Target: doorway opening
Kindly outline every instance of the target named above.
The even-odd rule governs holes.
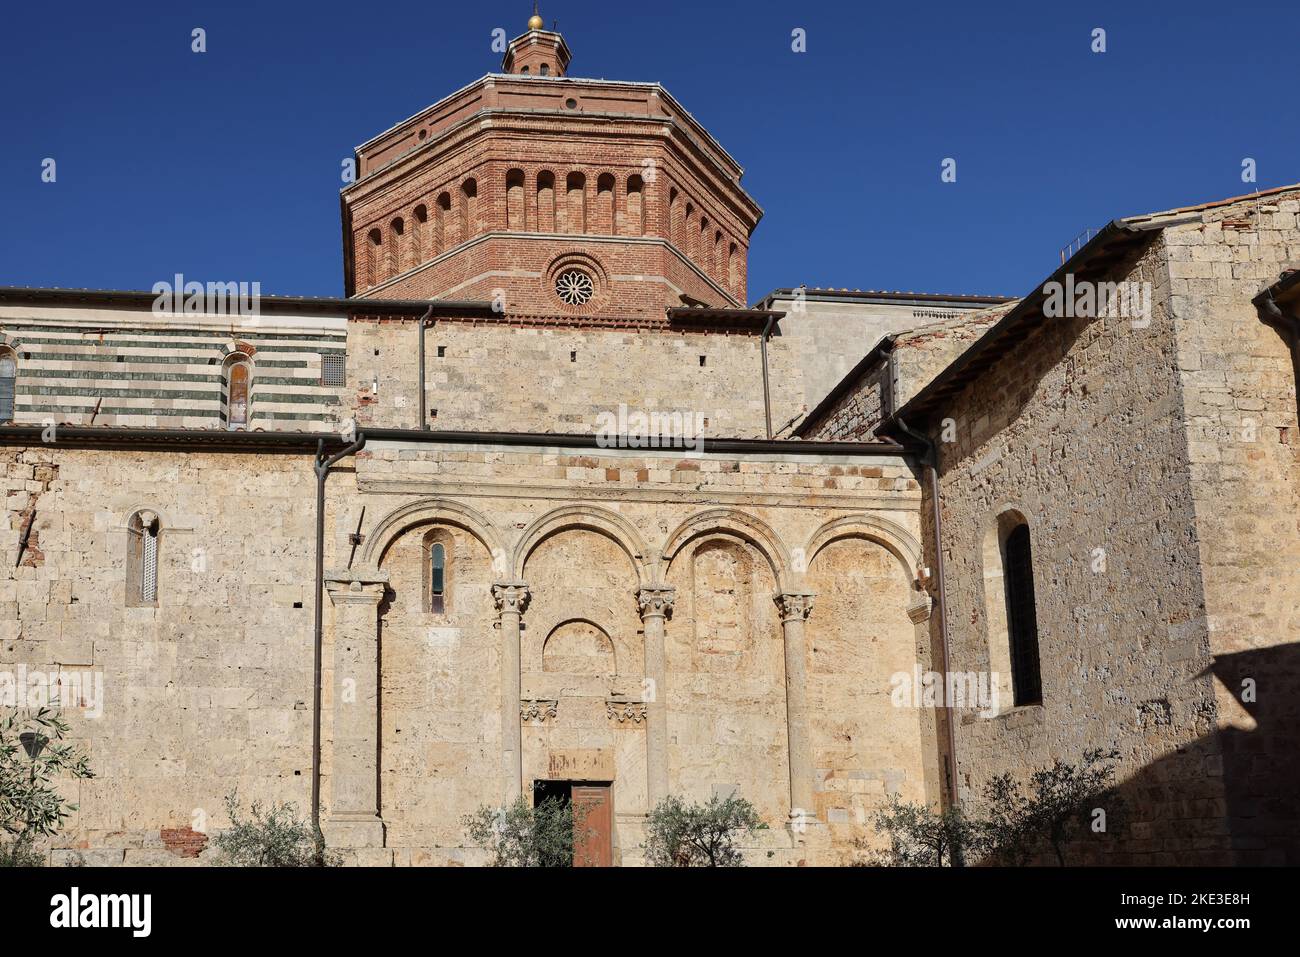
[[[612,783],[606,782],[535,780],[533,788],[533,803],[535,808],[550,799],[558,800],[561,804],[573,807],[575,820],[573,867],[612,867]]]

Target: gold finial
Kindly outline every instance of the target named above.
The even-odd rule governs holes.
[[[538,11],[537,3],[535,1],[533,14],[528,23],[528,27],[530,31],[539,31],[544,29],[544,21]]]

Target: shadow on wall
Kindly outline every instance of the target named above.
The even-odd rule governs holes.
[[[1121,817],[1113,841],[1077,841],[1065,857],[1069,865],[1218,866],[1300,865],[1300,644],[1292,643],[1269,648],[1221,655],[1201,675],[1216,681],[1222,722],[1226,695],[1240,701],[1240,726],[1228,726],[1180,746],[1177,751],[1147,765],[1115,787]],[[1168,718],[1157,710],[1147,713],[1147,720],[1159,722]]]

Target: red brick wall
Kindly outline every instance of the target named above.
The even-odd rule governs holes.
[[[576,315],[618,312],[641,318],[680,303],[682,294],[711,305],[731,307],[745,302],[748,240],[761,212],[739,185],[740,168],[668,97],[653,86],[495,77],[485,78],[359,150],[361,180],[344,193],[345,228],[350,242],[346,276],[348,292],[392,298],[504,299],[506,312]],[[597,299],[577,309],[563,305],[554,294],[554,274],[560,259],[576,254],[597,281]],[[688,203],[693,211],[689,236],[684,212]],[[465,187],[472,180],[474,197],[467,197]]]

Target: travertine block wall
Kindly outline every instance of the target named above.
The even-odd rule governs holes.
[[[1274,282],[1284,268],[1300,264],[1299,193],[1293,191],[1209,209],[1197,221],[1169,227],[1165,233],[1177,350],[1175,359],[1182,386],[1191,483],[1195,512],[1195,540],[1203,578],[1226,804],[1236,860],[1243,863],[1297,863],[1300,859],[1300,764],[1294,744],[1300,729],[1300,629],[1295,612],[1300,595],[1300,473],[1297,469],[1296,373],[1284,335],[1262,321],[1250,299]]]
[[[848,860],[868,814],[889,794],[933,796],[933,717],[917,709],[888,706],[888,671],[928,665],[928,599],[916,586],[919,490],[907,464],[894,457],[784,455],[747,458],[638,451],[385,444],[340,464],[329,480],[326,568],[377,566],[387,580],[375,615],[380,684],[374,723],[385,846],[351,852],[352,859],[376,863],[474,863],[483,855],[464,843],[463,816],[502,797],[501,639],[490,586],[522,577],[530,589],[521,638],[521,707],[554,700],[556,714],[521,718],[524,780],[602,777],[614,782],[616,860],[638,862],[647,797],[644,636],[638,589],[655,579],[678,589],[666,636],[669,791],[698,799],[733,790],[755,802],[771,826],[748,852],[761,865]],[[69,711],[97,777],[69,785],[81,807],[52,847],[58,861],[80,852],[91,863],[183,863],[209,854],[207,835],[227,825],[222,798],[292,800],[306,814],[310,787],[314,503],[310,456],[72,450],[56,447],[4,452],[10,519],[4,545],[12,559],[32,504],[35,529],[4,597],[0,669],[87,669],[103,676],[102,716]],[[826,615],[814,605],[806,639],[814,823],[794,834],[785,826],[791,803],[782,627],[774,592],[807,589],[824,595]],[[126,606],[127,522],[141,508],[157,514],[161,525],[158,605]],[[329,834],[334,766],[335,638],[339,607],[325,603],[322,812]],[[440,615],[425,611],[425,550],[431,534],[449,550],[446,606]],[[366,605],[348,609],[355,629]]]
[[[1139,328],[1128,318],[1050,320],[974,384],[944,413],[955,417],[957,442],[941,446],[942,496],[953,670],[999,671],[990,651],[989,617],[1002,592],[986,587],[985,546],[1002,511],[1013,508],[1025,516],[1031,530],[1043,696],[1043,704],[1007,709],[992,719],[962,713],[955,728],[961,800],[979,808],[983,783],[996,774],[1078,760],[1085,748],[1117,748],[1130,805],[1123,843],[1097,835],[1075,851],[1076,859],[1158,864],[1220,863],[1231,859],[1231,842],[1223,816],[1224,777],[1216,732],[1216,706],[1195,527],[1196,511],[1184,428],[1183,387],[1173,361],[1176,346],[1166,245],[1159,239],[1136,262],[1116,270],[1113,278],[1153,283],[1153,312],[1149,326]]]
[[[1,451],[9,517],[1,533],[11,572],[0,586],[0,672],[62,672],[68,677],[96,676],[103,694],[98,710],[83,693],[84,708],[67,708],[76,739],[87,747],[95,778],[66,784],[78,807],[57,847],[83,850],[87,863],[172,864],[193,829],[224,827],[223,797],[237,787],[243,800],[290,800],[305,808],[309,797],[313,508],[309,461],[300,457],[78,451],[45,447]],[[127,520],[140,508],[159,516],[159,594],[156,606],[128,607],[126,593]],[[21,564],[14,568],[19,538],[34,507],[34,528]]]
[[[882,421],[914,396],[968,348],[1015,304],[1008,304],[966,314],[954,319],[891,335],[893,347],[880,355],[861,372],[851,387],[815,419],[800,425],[799,433],[810,439],[872,441]]]
[[[562,432],[590,434],[601,430],[602,414],[618,415],[620,403],[627,406],[627,414],[680,413],[705,437],[761,437],[766,434],[760,328],[728,335],[662,329],[636,330],[513,327],[504,319],[502,324],[441,321],[425,332],[428,422],[433,429],[450,430]],[[358,424],[417,427],[418,334],[414,322],[353,322],[349,329],[349,379],[354,385]],[[769,343],[768,360],[775,423],[778,408],[789,408],[799,388],[799,372],[788,351],[775,341]]]
[[[964,302],[959,299],[933,302],[871,299],[869,294],[836,296],[836,290],[807,289],[799,299],[789,290],[777,290],[764,299],[760,306],[788,313],[781,321],[779,336],[787,342],[797,356],[803,379],[803,391],[795,411],[814,409],[882,338],[939,323],[960,323],[983,308],[979,303]]]
[[[369,537],[357,560],[382,552],[393,592],[409,594],[419,588],[416,565],[402,558],[434,528],[451,527],[456,543],[449,574],[457,622],[464,594],[479,609],[491,581],[522,575],[531,597],[523,616],[521,698],[529,705],[522,729],[524,781],[565,777],[564,767],[614,780],[615,858],[629,864],[639,860],[647,798],[645,723],[635,717],[620,719],[606,706],[619,697],[637,701],[643,691],[644,630],[636,611],[636,588],[658,571],[676,591],[675,608],[666,628],[670,790],[697,800],[734,791],[754,802],[772,827],[752,850],[753,863],[842,862],[855,857],[854,840],[871,836],[868,817],[890,792],[912,799],[938,800],[933,714],[921,709],[892,707],[890,676],[918,664],[930,668],[928,602],[915,585],[917,483],[901,459],[745,461],[631,450],[511,450],[466,446],[455,451],[378,443],[358,456],[357,490],[338,528],[354,528],[364,503]],[[794,843],[783,825],[790,806],[781,625],[772,598],[779,585],[769,555],[788,551],[790,569],[809,559],[808,586],[826,596],[826,615],[814,606],[805,650],[813,714],[814,809],[825,841],[816,851]],[[480,859],[449,832],[465,813],[497,799],[498,779],[437,765],[425,771],[444,786],[437,816],[423,831],[449,843],[397,852],[400,860],[440,863]],[[454,636],[441,622],[395,625],[389,609],[382,625],[384,653],[407,654],[394,643],[465,648],[482,640],[473,626]],[[478,714],[454,718],[454,727],[478,738],[454,751],[462,766],[485,768],[497,738],[494,699],[485,699]],[[383,816],[402,814],[403,790],[428,786],[416,775],[383,784]],[[462,506],[472,508],[492,529],[478,542],[464,542]],[[815,532],[829,520],[866,514],[880,518],[879,528],[849,522],[817,538]],[[411,722],[423,741],[439,734],[439,715],[428,711]],[[391,548],[383,516],[410,506]],[[493,667],[494,651],[481,647],[473,660],[481,667]],[[470,570],[456,564],[463,546],[474,559]],[[455,684],[489,695],[490,675],[483,685]],[[485,568],[494,547],[506,557]],[[923,608],[920,626],[908,616]]]

